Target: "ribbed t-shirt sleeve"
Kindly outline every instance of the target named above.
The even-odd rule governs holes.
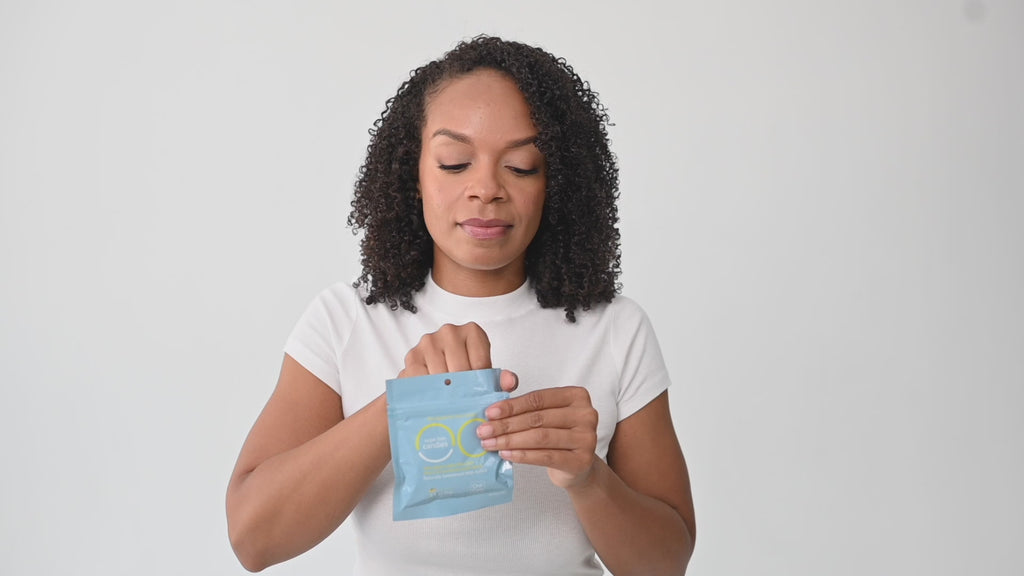
[[[299,319],[285,343],[284,352],[341,395],[341,391],[339,358],[352,329],[358,297],[352,288],[342,283],[326,289],[316,296]]]
[[[657,338],[649,319],[641,307],[631,300],[624,298],[616,311],[612,334],[613,346],[620,368],[620,387],[617,400],[619,421],[623,420],[645,406],[669,387],[671,383]]]

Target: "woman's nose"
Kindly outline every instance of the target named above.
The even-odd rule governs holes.
[[[479,199],[485,203],[501,200],[505,199],[505,191],[498,177],[497,169],[486,167],[479,167],[476,172],[467,190],[469,197]]]

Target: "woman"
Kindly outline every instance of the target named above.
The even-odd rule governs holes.
[[[669,382],[655,336],[641,308],[616,293],[619,260],[616,201],[618,172],[605,135],[606,115],[596,96],[565,62],[535,47],[479,36],[411,74],[376,123],[356,188],[349,224],[362,231],[362,274],[355,286],[335,285],[316,297],[288,340],[278,385],[246,441],[228,487],[227,509],[231,542],[244,567],[254,571],[303,553],[333,532],[352,513],[357,524],[356,574],[601,574],[595,552],[613,574],[683,574],[692,551],[695,529],[688,475],[671,420],[666,389]],[[516,465],[514,502],[446,518],[392,522],[391,495],[393,489],[384,388],[388,378],[485,368],[502,366],[501,386],[513,396],[490,407],[478,433],[484,446]]]

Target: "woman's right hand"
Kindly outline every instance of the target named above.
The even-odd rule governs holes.
[[[405,366],[396,377],[402,378],[415,376],[491,368],[490,341],[485,331],[474,321],[462,325],[444,324],[437,331],[424,335],[416,346],[405,355]],[[503,370],[500,379],[502,391],[511,392],[518,386],[518,377],[511,371]]]

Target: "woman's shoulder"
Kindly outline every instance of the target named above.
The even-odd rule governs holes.
[[[366,306],[365,301],[368,294],[364,286],[354,281],[349,281],[339,280],[323,288],[314,296],[313,301],[328,305],[334,308],[340,308],[349,310]]]
[[[364,290],[357,286],[351,281],[337,281],[321,289],[308,303],[304,317],[307,321],[314,320],[336,326],[350,326],[355,319],[363,313],[366,307]]]
[[[352,326],[360,322],[388,322],[405,320],[415,314],[398,306],[392,307],[386,302],[367,303],[369,292],[365,283],[358,283],[354,281],[338,281],[322,289],[313,299],[309,306],[310,310],[317,310],[321,316],[329,317],[340,326]]]
[[[588,310],[576,313],[582,323],[607,321],[616,325],[644,323],[648,322],[647,315],[644,309],[638,302],[623,294],[618,294],[609,302],[605,302],[594,305]]]
[[[323,288],[320,293],[321,296],[331,296],[337,298],[352,299],[356,299],[360,300],[364,299],[367,293],[365,287],[365,285],[352,280],[338,280]]]

